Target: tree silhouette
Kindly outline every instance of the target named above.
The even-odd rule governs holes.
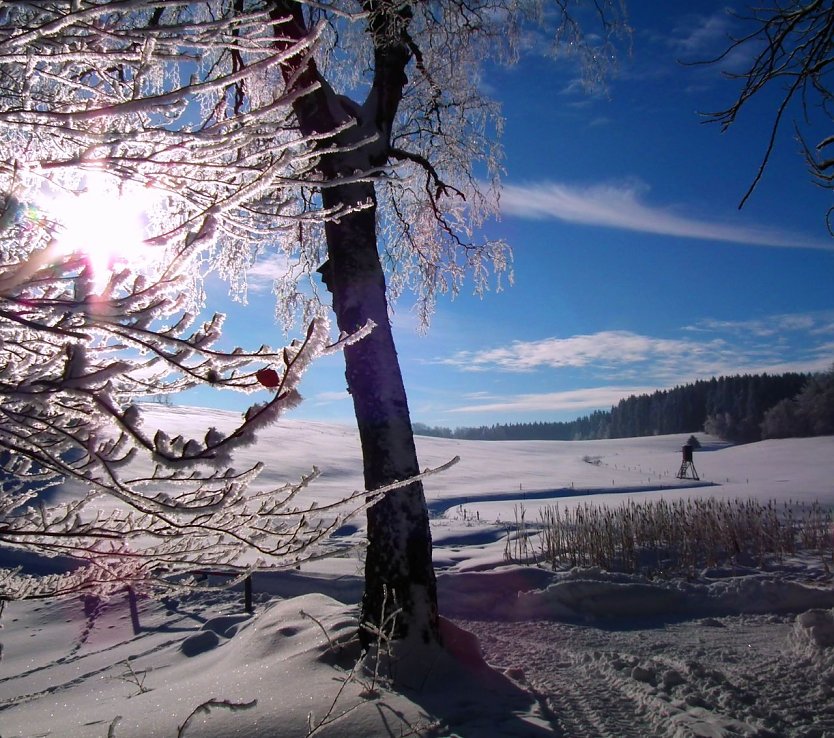
[[[778,132],[790,120],[801,140],[810,169],[819,182],[826,187],[834,187],[834,159],[831,155],[834,136],[826,135],[813,144],[806,143],[803,129],[807,127],[813,130],[821,117],[827,124],[833,120],[831,66],[834,61],[831,40],[834,33],[834,4],[820,0],[788,0],[780,3],[752,6],[738,17],[745,30],[739,37],[733,38],[722,55],[713,61],[719,61],[733,54],[734,58],[751,59],[742,71],[724,73],[727,78],[740,84],[737,97],[728,107],[710,114],[710,119],[720,124],[723,130],[729,128],[754,99],[773,92],[775,99],[768,140],[758,169],[740,204],[745,203],[762,177],[776,145]]]

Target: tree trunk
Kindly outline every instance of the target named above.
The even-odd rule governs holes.
[[[368,491],[419,474],[419,470],[405,390],[389,322],[385,280],[377,249],[375,192],[372,184],[366,183],[324,188],[325,208],[371,203],[368,207],[325,223],[329,259],[325,276],[340,330],[355,331],[370,319],[377,325],[369,336],[345,349],[347,387],[353,399],[362,448],[365,486]],[[417,635],[425,641],[438,639],[436,582],[432,561],[431,535],[422,483],[417,482],[387,495],[368,510],[368,541],[361,623],[388,629],[392,626],[382,621],[398,608],[402,609],[391,634],[396,638]],[[368,627],[362,627],[362,639],[365,646],[375,639]]]
[[[389,323],[385,280],[377,249],[375,190],[372,182],[337,184],[342,177],[376,170],[387,164],[391,130],[407,79],[404,71],[411,55],[403,33],[393,28],[411,17],[408,6],[362,3],[371,18],[369,30],[375,38],[374,83],[366,105],[347,108],[319,72],[314,60],[301,55],[288,59],[282,70],[285,81],[296,89],[309,91],[293,103],[301,132],[308,136],[333,132],[364,109],[367,119],[326,141],[325,149],[334,141],[345,146],[345,152],[323,153],[317,169],[328,184],[321,189],[324,208],[330,212],[346,211],[325,221],[329,263],[323,271],[340,330],[353,332],[371,320],[377,325],[368,337],[345,349],[347,385],[353,399],[362,448],[366,490],[371,490],[416,475],[419,471],[404,385]],[[398,638],[417,636],[427,641],[438,639],[437,600],[428,515],[421,483],[415,483],[389,494],[368,510],[368,541],[361,623],[385,628],[386,634]],[[301,3],[277,0],[270,13],[276,24],[276,47],[286,51],[287,39],[302,40],[309,34]],[[403,610],[390,634],[383,620],[398,608]],[[375,640],[372,628],[363,628],[360,634],[365,645]]]

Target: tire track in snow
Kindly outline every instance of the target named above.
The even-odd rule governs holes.
[[[570,632],[561,624],[540,622],[512,623],[465,621],[460,624],[478,636],[487,661],[502,670],[531,692],[550,721],[555,735],[561,738],[595,737],[602,738],[653,738],[659,735],[645,715],[641,705],[594,667],[585,656],[571,646]]]
[[[743,736],[750,738],[834,738],[834,659],[821,653],[814,655],[798,649],[793,639],[793,616],[730,616],[671,623],[659,622],[601,627],[555,622],[460,621],[461,626],[477,635],[487,661],[526,688],[538,701],[556,735],[565,738]]]

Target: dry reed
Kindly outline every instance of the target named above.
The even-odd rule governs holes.
[[[509,531],[505,555],[508,560],[541,560],[555,567],[579,566],[660,576],[678,574],[692,574],[701,569],[728,565],[763,566],[801,551],[817,553],[824,561],[834,561],[834,533],[831,510],[817,503],[803,504],[791,502],[763,504],[754,500],[704,498],[669,501],[665,499],[643,502],[629,501],[616,508],[584,504],[573,507],[547,506],[541,510],[538,526],[527,522],[523,508],[516,512],[516,527]],[[534,551],[532,531],[538,527],[538,552]]]

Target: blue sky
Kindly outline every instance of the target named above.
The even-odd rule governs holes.
[[[834,362],[834,243],[823,220],[833,196],[810,181],[789,119],[763,179],[741,212],[736,207],[753,179],[767,143],[773,99],[757,101],[726,134],[700,114],[728,106],[737,88],[714,66],[684,66],[678,60],[708,59],[722,50],[735,21],[724,12],[726,2],[660,3],[647,1],[628,3],[633,34],[631,54],[623,54],[605,92],[587,93],[577,84],[573,66],[533,55],[514,68],[490,70],[484,84],[504,104],[506,165],[501,219],[486,226],[486,235],[508,239],[514,250],[515,285],[480,299],[465,289],[456,299],[441,299],[428,334],[420,335],[406,299],[395,306],[395,334],[414,421],[453,426],[573,418],[616,403],[622,397],[727,373],[822,370]],[[352,406],[345,389],[340,356],[320,361],[306,376],[301,390],[306,399],[293,417],[352,422]],[[229,340],[249,345],[282,341],[281,329],[273,324],[268,282],[253,280],[248,307],[233,306],[220,292],[210,295],[218,309],[229,310]],[[223,407],[242,407],[242,398],[213,393],[199,393],[188,400]],[[724,62],[724,71],[738,70],[744,59],[737,55]],[[822,126],[808,129],[813,143],[828,131]]]

